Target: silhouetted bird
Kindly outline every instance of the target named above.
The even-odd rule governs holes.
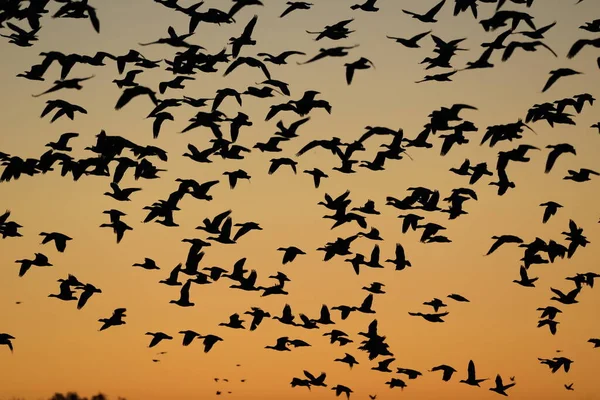
[[[468,366],[468,376],[466,380],[461,380],[460,383],[464,383],[473,386],[478,386],[479,388],[479,383],[484,382],[482,381],[488,380],[488,378],[482,379],[477,379],[476,376],[474,361],[470,360]]]
[[[425,14],[419,14],[405,10],[401,10],[405,13],[412,16],[412,18],[418,19],[420,22],[429,23],[434,23],[438,21],[435,18],[437,14],[442,8],[447,0],[443,0],[437,4]]]
[[[516,385],[514,384],[516,383],[512,383],[504,385],[501,376],[498,374],[495,380],[495,387],[488,389],[502,395],[507,396],[506,391],[508,389]]]
[[[13,340],[16,338],[11,335],[6,333],[0,333],[0,345],[5,345],[9,348],[12,353],[13,351],[13,346],[11,340]]]
[[[61,253],[65,251],[67,242],[73,239],[61,233],[55,232],[49,233],[43,232],[39,234],[44,237],[41,244],[45,244],[54,241],[57,250]]]
[[[452,367],[447,365],[441,365],[434,367],[429,371],[432,372],[439,371],[443,371],[442,381],[446,381],[446,382],[450,380],[453,374],[453,373],[457,371]]]

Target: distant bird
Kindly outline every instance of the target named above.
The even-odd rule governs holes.
[[[314,170],[308,170],[302,171],[312,176],[313,176],[313,180],[314,182],[315,188],[319,188],[321,180],[321,179],[326,178],[328,178],[328,175],[316,168],[312,169]]]
[[[521,244],[523,241],[522,239],[516,236],[512,235],[502,235],[500,236],[494,236],[491,238],[495,240],[495,241],[493,245],[492,245],[486,255],[489,255],[496,251],[498,248],[504,244],[509,243]]]
[[[179,333],[184,335],[182,344],[183,346],[187,346],[191,344],[194,339],[200,336],[201,335],[196,332],[191,330],[187,330],[183,331],[179,331]]]
[[[70,0],[66,1],[59,1],[65,5],[62,5],[51,18],[66,18],[89,19],[95,31],[98,33],[100,32],[100,22],[97,16],[95,8],[88,4],[88,0],[75,1]]]
[[[145,258],[143,263],[134,263],[133,266],[138,266],[145,269],[149,270],[156,269],[161,269],[156,265],[155,261],[149,258]]]
[[[474,363],[471,359],[468,366],[468,375],[467,379],[459,381],[461,382],[459,383],[464,383],[473,386],[478,386],[479,388],[479,383],[480,383],[489,379],[488,378],[482,379],[477,379],[476,376],[475,367]]]
[[[587,46],[591,46],[595,48],[600,48],[600,38],[595,38],[597,39],[590,39],[592,40],[584,39],[580,39],[575,42],[570,49],[567,55],[567,58],[571,59],[575,57],[583,48]]]
[[[313,5],[314,4],[302,1],[289,1],[286,3],[288,6],[283,12],[280,16],[281,19],[290,13],[296,10],[309,10]]]
[[[412,18],[417,19],[424,23],[434,23],[438,21],[435,18],[438,13],[442,8],[447,0],[443,0],[437,4],[425,14],[419,14],[409,11],[403,9],[402,11],[407,14],[412,16]]]
[[[539,41],[527,42],[521,42],[513,41],[507,45],[502,56],[502,62],[507,61],[512,55],[517,48],[520,48],[525,51],[530,52],[536,52],[538,47],[543,47],[550,51],[555,57],[559,57],[551,48],[542,42],[538,40]]]
[[[171,300],[170,302],[171,304],[175,304],[181,307],[191,307],[195,305],[194,303],[190,302],[189,298],[189,294],[191,283],[192,281],[188,279],[186,283],[182,286],[180,293],[180,298],[177,300]]]
[[[570,76],[581,74],[581,72],[576,71],[569,68],[559,68],[561,69],[554,70],[550,72],[551,75],[541,92],[545,92],[557,82],[560,78]]]
[[[422,80],[414,82],[417,83],[421,83],[430,81],[445,82],[449,82],[453,81],[450,78],[458,72],[456,70],[448,73],[443,73],[432,75],[426,75]]]
[[[520,280],[513,280],[513,282],[525,287],[535,287],[534,282],[538,280],[540,278],[529,278],[527,271],[527,269],[525,266],[521,266],[520,269]]]
[[[514,34],[521,34],[530,38],[531,39],[542,39],[544,38],[544,34],[547,32],[557,24],[557,22],[553,22],[553,23],[537,29],[533,31],[528,31],[514,32]]]
[[[269,62],[278,65],[287,65],[287,58],[293,55],[307,55],[303,52],[297,51],[285,51],[276,56],[272,55],[268,53],[258,53],[256,56],[263,57],[265,62]]]
[[[563,206],[555,202],[551,201],[540,204],[541,207],[545,207],[545,208],[542,221],[543,223],[547,223],[550,218],[555,215],[559,208],[562,208]]]
[[[395,270],[399,271],[404,269],[407,267],[412,267],[411,262],[406,259],[405,251],[403,247],[400,243],[397,243],[395,250],[395,259],[389,259],[384,261],[395,264]]]
[[[83,291],[82,292],[78,300],[77,307],[78,310],[81,310],[85,305],[92,295],[96,293],[102,293],[102,290],[95,287],[94,285],[90,284],[83,284],[85,285],[76,286],[77,289],[81,289]]]
[[[426,320],[426,321],[434,323],[439,322],[439,323],[444,322],[445,322],[442,318],[448,315],[449,314],[448,312],[433,314],[425,314],[418,312],[417,313],[409,312],[409,315],[414,316],[419,316]]]
[[[174,338],[162,332],[155,332],[157,333],[150,332],[146,332],[146,335],[149,335],[153,337],[148,347],[153,347],[160,343],[163,340],[171,340]]]
[[[426,31],[428,32],[421,33],[414,36],[410,38],[406,39],[398,37],[386,36],[388,38],[396,41],[396,42],[401,44],[408,48],[420,48],[420,45],[418,43],[420,40],[430,34],[433,31]]]
[[[555,335],[557,331],[557,326],[559,323],[558,321],[547,319],[543,320],[538,321],[538,323],[537,327],[539,328],[547,325],[552,335]]]
[[[577,295],[581,292],[581,288],[577,288],[572,290],[566,294],[559,290],[558,289],[550,288],[552,292],[556,294],[557,297],[551,297],[551,300],[554,300],[566,305],[578,303],[578,300],[576,300]]]
[[[569,153],[575,155],[577,154],[575,149],[572,145],[565,143],[554,145],[549,145],[545,147],[551,149],[552,149],[549,154],[547,160],[545,168],[545,173],[549,173],[553,167],[557,160],[560,155]]]
[[[57,142],[51,142],[45,145],[48,147],[52,147],[51,148],[56,151],[61,151],[68,152],[72,150],[72,148],[68,146],[68,142],[73,138],[79,137],[79,133],[68,132],[70,133],[64,133],[62,134]]]
[[[503,384],[502,379],[500,375],[497,375],[497,376],[495,380],[495,387],[488,389],[502,395],[507,396],[506,391],[508,389],[516,385],[514,384],[516,383],[512,383],[505,385]]]
[[[566,390],[570,391],[574,391],[575,389],[573,387],[573,383],[569,383],[571,384],[565,384],[564,386]],[[580,1],[581,3],[581,0]]]
[[[367,0],[364,2],[365,3],[352,5],[350,8],[353,10],[357,10],[359,9],[363,11],[370,12],[375,12],[379,10],[379,8],[375,7],[375,2],[376,4],[377,0]],[[349,392],[348,395],[349,397]]]
[[[13,351],[13,346],[11,340],[13,340],[16,338],[11,335],[6,333],[0,333],[0,345],[5,345],[9,348],[12,353]]]
[[[284,264],[294,261],[297,256],[300,255],[305,255],[306,253],[300,249],[294,246],[289,246],[291,247],[283,248],[283,247],[276,249],[279,251],[283,251],[284,253],[282,264],[286,265]]]
[[[223,341],[223,339],[215,335],[210,334],[208,335],[202,335],[198,336],[198,338],[203,339],[204,351],[204,353],[208,353],[213,347],[217,342]]]
[[[443,303],[444,302],[437,298],[434,298],[434,299],[428,302],[424,302],[423,305],[427,305],[433,307],[434,311],[437,312],[440,308],[445,307],[447,307],[447,305]]]
[[[42,118],[51,112],[56,109],[58,110],[51,120],[51,123],[63,116],[65,116],[71,120],[74,120],[75,114],[77,112],[83,114],[87,114],[87,110],[82,107],[68,102],[63,100],[49,100],[45,103],[47,104],[43,111],[40,117]]]
[[[366,58],[362,57],[360,59],[352,63],[347,63],[343,65],[346,67],[346,80],[348,85],[352,84],[353,77],[356,70],[364,70],[368,69],[372,67],[375,68],[374,64]]]
[[[58,80],[54,82],[54,86],[46,91],[36,95],[32,95],[32,97],[39,97],[46,94],[58,91],[62,89],[73,89],[80,90],[84,88],[80,83],[88,80],[94,78],[94,75],[84,78],[77,78],[62,80]]]
[[[335,359],[334,362],[341,362],[345,363],[349,365],[349,366],[351,370],[353,366],[359,364],[353,356],[347,353],[344,354],[346,355],[342,358]]]
[[[20,263],[21,265],[19,272],[19,277],[23,277],[28,270],[33,266],[43,267],[47,267],[54,266],[49,262],[48,257],[41,253],[35,253],[35,258],[32,260],[24,259],[15,261],[16,263]]]
[[[385,294],[386,292],[382,290],[382,287],[385,286],[385,285],[379,282],[372,282],[369,287],[363,287],[362,289],[374,294]]]
[[[579,171],[573,170],[569,170],[567,171],[569,175],[568,175],[562,179],[567,180],[571,180],[575,182],[585,182],[590,180],[590,175],[600,176],[600,173],[597,172],[589,169],[580,169]]]
[[[61,253],[65,251],[67,242],[73,239],[61,233],[55,232],[49,233],[43,232],[39,235],[44,237],[41,244],[45,244],[54,241],[57,250]]]
[[[125,325],[125,321],[122,319],[126,316],[124,312],[128,311],[124,308],[119,308],[115,310],[110,318],[99,319],[98,321],[103,323],[102,327],[98,330],[102,331],[112,326]]]
[[[352,389],[343,385],[338,384],[338,385],[335,386],[331,388],[331,390],[335,390],[336,396],[337,397],[339,397],[342,393],[346,395],[347,399],[350,399],[350,394],[353,393]]]
[[[446,365],[438,365],[440,366],[433,367],[430,371],[430,372],[443,371],[443,373],[442,380],[446,382],[450,380],[452,376],[456,371],[453,367]]]
[[[401,368],[397,368],[397,373],[406,375],[411,380],[415,379],[420,376],[422,376],[422,373],[418,371],[411,369]]]
[[[588,343],[590,343],[594,344],[594,348],[599,348],[600,346],[600,338],[592,338],[588,340]]]
[[[447,296],[447,297],[459,302],[469,302],[469,300],[462,296],[457,294],[451,294]]]
[[[143,189],[139,188],[127,188],[121,189],[117,183],[111,182],[110,186],[113,192],[105,192],[104,195],[111,197],[118,201],[130,201],[129,196],[134,193]]]
[[[541,311],[543,312],[540,318],[544,318],[546,317],[549,319],[553,320],[556,316],[558,313],[562,313],[562,311],[554,307],[550,306],[542,308],[537,308],[537,311]]]

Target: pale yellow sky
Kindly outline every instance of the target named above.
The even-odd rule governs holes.
[[[113,398],[190,400],[215,398],[218,390],[235,399],[333,399],[332,387],[338,383],[353,388],[352,398],[408,396],[412,399],[493,399],[499,395],[488,390],[497,374],[516,377],[517,385],[507,391],[512,399],[596,399],[600,351],[586,340],[600,336],[599,292],[585,287],[574,306],[550,301],[552,287],[566,291],[573,286],[564,277],[598,271],[598,178],[581,184],[562,180],[568,169],[598,168],[599,136],[590,126],[599,120],[596,104],[574,117],[578,126],[534,124],[519,143],[499,143],[494,149],[478,145],[487,126],[516,122],[533,105],[583,93],[600,94],[596,50],[586,49],[570,61],[564,56],[576,39],[596,36],[577,28],[599,16],[600,5],[593,0],[574,6],[575,0],[537,0],[530,9],[509,3],[504,8],[531,12],[538,27],[558,21],[543,40],[559,54],[518,52],[505,64],[493,55],[494,69],[457,73],[451,83],[413,83],[425,76],[420,60],[433,54],[432,38],[421,39],[422,49],[408,49],[388,39],[385,35],[407,37],[432,29],[443,40],[467,38],[452,63],[458,69],[480,57],[481,43],[491,41],[501,30],[486,34],[470,13],[452,17],[453,2],[448,0],[435,25],[419,23],[400,10],[426,11],[438,1],[378,0],[379,13],[352,11],[347,0],[320,0],[308,11],[297,11],[279,20],[285,0],[263,1],[267,6],[241,9],[233,25],[201,25],[189,40],[216,54],[256,13],[259,17],[253,36],[258,45],[242,49],[243,56],[299,49],[311,57],[322,47],[361,44],[346,57],[297,66],[293,57],[287,66],[268,66],[273,76],[290,84],[293,100],[314,89],[333,106],[332,115],[315,109],[295,140],[281,144],[285,152],[276,155],[254,151],[243,161],[214,159],[213,164],[197,164],[183,156],[189,142],[204,150],[212,133],[204,129],[179,134],[196,111],[183,107],[173,112],[177,120],[164,122],[159,138],[153,141],[148,99],[136,99],[120,111],[113,110],[121,91],[111,81],[119,76],[113,61],[103,68],[76,65],[69,77],[96,75],[81,91],[66,91],[38,98],[30,97],[49,88],[61,71],[53,64],[42,83],[14,77],[41,60],[40,51],[92,54],[101,49],[120,56],[135,48],[150,60],[172,59],[175,50],[166,46],[137,46],[165,36],[169,25],[179,33],[187,32],[187,18],[156,3],[138,0],[93,2],[102,25],[98,35],[87,20],[43,18],[39,39],[32,48],[18,48],[2,37],[0,73],[2,121],[0,152],[38,158],[64,131],[81,134],[70,142],[73,158],[86,158],[101,129],[139,144],[158,146],[168,152],[169,162],[151,161],[164,170],[160,179],[135,181],[128,174],[120,186],[144,188],[122,204],[104,195],[111,179],[85,175],[77,182],[56,172],[0,183],[0,207],[12,210],[11,219],[23,225],[21,238],[0,239],[0,332],[14,335],[14,353],[0,345],[0,398],[46,399],[57,391],[75,391],[88,396],[101,391]],[[431,137],[434,149],[409,149],[412,160],[388,161],[384,172],[360,169],[348,176],[331,170],[338,161],[325,150],[313,150],[298,158],[293,155],[310,140],[338,137],[347,142],[360,138],[366,125],[403,128],[407,138],[415,138],[433,110],[463,102],[478,107],[460,114],[479,128],[467,146],[455,146],[446,157],[439,157],[440,137]],[[401,233],[400,211],[385,205],[386,196],[403,198],[412,185],[437,189],[446,198],[452,188],[468,187],[468,179],[448,172],[466,158],[495,167],[498,151],[508,151],[523,142],[543,149],[530,152],[531,162],[510,164],[509,175],[517,187],[500,198],[486,176],[474,186],[480,200],[465,202],[467,214],[449,222],[445,214],[418,213],[445,227],[452,244],[419,244],[420,232]],[[179,297],[179,289],[158,284],[176,264],[184,262],[189,248],[181,239],[207,236],[194,227],[230,208],[234,222],[257,221],[264,230],[251,232],[233,246],[212,244],[200,265],[228,268],[245,256],[247,269],[256,269],[261,286],[271,282],[267,277],[282,270],[292,280],[285,285],[289,295],[261,298],[259,293],[230,290],[226,278],[210,285],[192,286],[191,299],[197,306],[185,309],[168,302]],[[402,243],[413,266],[399,273],[388,265],[382,270],[364,268],[357,277],[342,256],[325,263],[318,246],[358,232],[354,223],[331,230],[332,221],[320,218],[329,211],[317,205],[326,192],[335,197],[349,188],[353,208],[372,198],[382,215],[366,218],[385,240],[379,243],[383,259],[392,258],[396,243]],[[360,288],[374,281],[384,282],[387,294],[374,296],[374,315],[353,313],[345,322],[332,310],[335,325],[309,331],[266,320],[253,332],[219,327],[231,315],[258,306],[276,316],[288,302],[294,311],[317,319],[321,305],[359,305],[367,293]],[[530,268],[530,276],[539,276],[535,289],[516,286],[522,250],[508,244],[486,258],[492,235],[514,234],[529,242],[537,237],[562,243],[570,218],[579,225],[591,243],[572,258]],[[174,219],[182,226],[171,229],[155,223],[142,224],[145,207],[177,190],[176,178],[222,181],[211,189],[212,202],[183,198]],[[249,115],[254,126],[242,128],[239,143],[247,148],[272,136],[279,118],[288,124],[299,118],[283,113],[265,123],[269,105],[289,100],[245,98],[243,109],[228,98],[220,109],[232,118],[239,110]],[[242,67],[231,74],[199,74],[181,90],[168,90],[167,96],[213,97],[217,88],[230,87],[242,91],[264,78],[259,71]],[[416,380],[369,370],[375,365],[356,347],[373,318],[396,358],[391,368],[412,368],[424,373]],[[71,303],[47,297],[69,273],[103,290],[80,311]],[[84,106],[89,113],[49,124],[49,117],[39,118],[47,99],[60,98]],[[318,167],[329,175],[316,190],[310,177],[284,168],[268,176],[269,159],[276,157],[295,157],[300,171]],[[353,17],[349,40],[315,42],[307,32]],[[109,220],[101,211],[115,208],[127,213],[123,220],[133,227],[118,246],[110,230],[98,227]],[[422,303],[436,297],[448,303],[446,323],[433,324],[407,314],[428,309]],[[224,338],[206,355],[198,342],[183,348],[179,331],[189,329]],[[537,326],[538,308],[553,304],[563,310],[556,336]],[[327,373],[327,388],[290,388],[290,381],[304,370]],[[561,156],[551,174],[543,174],[549,144],[571,143],[578,154]],[[54,267],[32,269],[21,279],[15,260],[32,257],[38,251],[48,256]],[[536,358],[553,358],[559,349],[574,362],[570,373],[553,373]],[[263,349],[281,336],[305,340],[313,346],[282,353]],[[343,64],[364,57],[371,59],[377,68],[358,72],[351,86],[346,85]],[[41,242],[40,232],[61,232],[73,238],[64,254]],[[540,93],[550,70],[569,67],[584,74],[563,79],[546,93]],[[121,307],[127,308],[126,325],[99,332],[99,320]],[[460,383],[472,358],[479,376],[491,379],[478,389]],[[333,328],[346,331],[355,342],[344,347],[332,346],[322,334]],[[241,181],[232,192],[222,172],[241,168],[252,176],[251,182]],[[171,74],[149,69],[136,80],[154,89]],[[546,224],[541,223],[543,209],[538,205],[551,199],[565,206]],[[283,267],[279,248],[293,245],[308,253]],[[449,383],[428,370],[438,364],[449,364],[458,371]],[[162,331],[175,337],[148,350],[148,332]],[[357,159],[372,160],[382,139],[372,138]],[[148,271],[130,266],[146,257],[153,258],[162,270]],[[369,256],[374,242],[359,238],[351,249]],[[409,386],[402,392],[383,384],[392,377],[403,378]],[[361,363],[352,369],[335,361],[348,352]],[[480,19],[491,17],[495,4],[479,4]],[[201,7],[227,9],[231,2],[212,0]],[[472,302],[456,303],[445,296],[459,292]],[[214,377],[229,378],[230,384],[214,383]],[[567,392],[562,385],[574,382],[575,392]]]

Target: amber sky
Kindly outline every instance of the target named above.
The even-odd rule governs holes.
[[[599,121],[597,106],[585,108],[575,126],[550,128],[545,122],[536,122],[521,142],[538,146],[529,164],[511,164],[511,177],[518,187],[500,198],[488,177],[473,185],[480,198],[464,205],[469,214],[449,222],[441,213],[426,216],[446,227],[451,244],[421,244],[417,233],[401,234],[400,211],[385,205],[385,196],[404,197],[409,186],[426,186],[447,196],[452,188],[468,186],[468,181],[447,171],[467,158],[495,166],[497,152],[517,145],[503,142],[494,149],[478,145],[486,126],[516,122],[533,105],[586,92],[600,94],[597,51],[588,48],[571,61],[564,57],[575,39],[593,36],[577,27],[600,16],[600,5],[594,0],[574,6],[575,0],[537,0],[530,10],[538,27],[558,21],[545,40],[558,54],[518,52],[505,64],[494,54],[494,69],[459,73],[451,83],[414,84],[425,75],[419,61],[433,53],[432,39],[423,39],[421,49],[408,49],[387,39],[386,35],[409,37],[428,30],[447,40],[465,37],[464,51],[452,60],[458,69],[481,55],[480,43],[493,39],[498,32],[486,34],[469,13],[453,18],[450,0],[434,25],[423,25],[400,10],[425,11],[438,1],[379,0],[377,14],[351,10],[349,0],[318,0],[311,11],[299,11],[279,20],[285,1],[263,0],[266,6],[243,9],[236,17],[238,24],[220,27],[201,24],[190,41],[217,53],[257,13],[256,46],[242,49],[245,55],[294,49],[314,56],[320,47],[360,44],[346,59],[327,59],[308,65],[269,66],[274,77],[290,83],[294,100],[312,88],[333,105],[332,115],[316,109],[296,140],[282,145],[289,157],[310,140],[337,136],[348,142],[358,138],[368,124],[404,129],[406,137],[415,138],[432,110],[464,102],[480,109],[460,114],[480,127],[469,145],[453,148],[447,156],[439,157],[440,138],[433,137],[434,150],[410,149],[411,158],[386,164],[386,171],[344,175],[331,170],[338,162],[325,150],[314,150],[298,159],[300,170],[320,167],[330,175],[317,190],[308,176],[285,169],[267,176],[270,154],[253,151],[244,161],[218,160],[207,166],[182,157],[188,142],[205,149],[212,134],[202,129],[180,134],[195,110],[183,107],[175,111],[176,122],[166,122],[158,140],[152,140],[149,101],[138,98],[120,111],[113,110],[121,91],[111,81],[119,75],[110,59],[102,69],[77,64],[69,77],[97,76],[79,92],[61,92],[55,97],[31,98],[58,79],[58,66],[51,67],[44,83],[14,77],[42,59],[38,53],[53,50],[91,55],[100,49],[119,56],[134,48],[150,59],[172,59],[174,49],[164,46],[138,47],[138,43],[163,38],[170,24],[181,34],[187,30],[187,18],[149,0],[106,0],[93,2],[101,22],[101,34],[94,32],[89,21],[43,18],[39,41],[26,50],[0,40],[1,152],[35,158],[47,150],[44,145],[65,132],[81,133],[71,143],[76,159],[93,155],[83,148],[92,145],[99,130],[168,151],[168,163],[154,162],[166,170],[157,181],[124,179],[121,187],[144,187],[129,203],[118,203],[105,195],[110,179],[90,176],[75,182],[54,172],[0,184],[0,207],[11,209],[11,218],[23,225],[23,237],[0,240],[0,331],[16,336],[14,354],[0,345],[0,400],[20,395],[28,399],[48,398],[53,392],[72,390],[88,396],[99,391],[129,399],[210,399],[219,389],[238,399],[330,399],[335,395],[330,388],[338,383],[351,387],[357,400],[376,393],[381,398],[493,400],[498,395],[488,390],[497,374],[516,377],[517,385],[508,391],[512,399],[598,399],[599,352],[586,340],[600,336],[599,290],[583,289],[579,304],[563,307],[557,336],[536,327],[539,307],[552,304],[550,287],[568,290],[573,285],[564,277],[598,270],[600,232],[598,228],[598,179],[580,184],[562,180],[568,169],[598,169],[600,138],[590,125]],[[257,221],[264,229],[244,236],[236,246],[212,245],[201,265],[229,268],[241,257],[248,257],[246,268],[257,269],[261,284],[279,270],[289,275],[288,296],[260,297],[257,293],[228,289],[229,281],[192,287],[193,308],[183,309],[168,302],[179,297],[179,289],[158,284],[177,263],[184,262],[189,247],[181,239],[206,235],[194,229],[202,220],[232,208],[234,222]],[[369,225],[380,229],[382,257],[392,259],[395,243],[402,243],[414,267],[402,271],[366,269],[357,277],[340,256],[325,264],[316,249],[326,242],[358,232],[354,223],[330,231],[331,221],[320,218],[328,211],[316,204],[327,193],[336,196],[350,188],[354,207],[372,198],[383,214],[368,218]],[[359,289],[373,281],[385,282],[387,294],[374,297],[375,315],[356,314],[334,326],[350,334],[356,342],[345,347],[332,346],[322,335],[328,327],[310,331],[267,320],[254,333],[216,326],[231,314],[258,306],[277,316],[287,302],[293,310],[317,318],[321,305],[358,305],[368,293]],[[572,218],[592,243],[569,260],[529,269],[540,278],[535,289],[516,286],[522,251],[509,245],[484,258],[493,235],[515,234],[530,242],[536,237],[560,241]],[[397,359],[393,366],[421,370],[425,375],[409,383],[404,392],[383,385],[392,375],[369,370],[373,365],[355,345],[374,317]],[[140,223],[146,215],[142,208],[176,190],[178,177],[206,181],[219,178],[211,203],[186,197],[174,217],[180,228]],[[242,89],[264,79],[258,71],[242,67],[224,79],[221,74],[200,74],[181,91],[171,90],[167,96],[212,97],[219,87]],[[243,110],[255,125],[242,130],[239,142],[248,148],[274,134],[277,119],[263,122],[271,103],[288,100],[245,98]],[[82,309],[47,296],[58,291],[57,280],[71,273],[103,290]],[[407,313],[427,310],[421,303],[457,292],[472,300],[467,304],[447,301],[449,314],[444,324],[432,324]],[[38,117],[49,98],[61,98],[84,106],[90,114],[51,123]],[[315,42],[307,32],[352,17],[353,34],[342,42]],[[112,232],[97,227],[107,221],[102,212],[113,207],[128,213],[124,220],[134,228],[118,246]],[[188,329],[225,338],[206,355],[198,342],[184,349],[178,331]],[[564,155],[550,174],[543,173],[547,145],[567,142],[577,148],[577,156]],[[289,382],[304,371],[327,372],[328,388],[290,388]],[[63,255],[41,244],[40,231],[59,231],[74,238]],[[536,357],[554,357],[557,349],[575,361],[571,372],[552,374]],[[46,254],[55,267],[35,268],[19,279],[17,259],[32,257],[36,251]],[[351,87],[345,83],[343,64],[364,56],[375,62],[376,69],[358,72]],[[263,349],[281,336],[304,339],[313,346],[282,353]],[[540,93],[550,70],[567,66],[585,74],[559,81],[548,93]],[[107,317],[118,307],[127,307],[127,324],[98,333],[98,319]],[[478,389],[460,383],[472,358],[480,376],[492,378]],[[253,178],[230,191],[222,171],[244,168]],[[283,267],[278,246],[297,245],[309,254]],[[542,203],[551,199],[565,206],[548,224],[542,225]],[[138,77],[140,83],[157,89],[159,81],[171,79],[169,73],[151,70]],[[437,364],[448,364],[459,370],[450,383],[426,371]],[[147,331],[164,331],[176,339],[148,349]],[[130,267],[148,257],[155,259],[161,271],[148,271]],[[352,370],[333,359],[352,353],[361,363]],[[351,248],[368,255],[374,243],[363,238]],[[373,159],[380,140],[374,138],[361,158]],[[480,4],[480,17],[490,18],[496,5]],[[221,109],[232,117],[239,109],[230,98]],[[202,7],[229,8],[230,2],[212,0]],[[151,361],[158,351],[167,351],[158,364]],[[213,377],[229,378],[229,385],[214,383]],[[562,385],[573,382],[576,392],[567,392]],[[297,117],[280,114],[287,124]],[[506,9],[522,9],[511,3]]]

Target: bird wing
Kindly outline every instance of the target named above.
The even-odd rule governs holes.
[[[430,31],[418,34],[412,37],[409,41],[414,42],[418,42],[418,41],[426,36],[432,32],[431,29]]]
[[[232,221],[231,217],[228,217],[223,224],[223,225],[221,228],[221,235],[223,235],[225,237],[229,238],[231,234]]]
[[[330,319],[330,313],[328,307],[325,305],[323,305],[321,309],[321,319],[324,320],[329,321]]]
[[[380,254],[380,249],[379,245],[375,244],[373,250],[372,250],[370,259],[371,263],[377,264],[379,262]]]
[[[241,237],[247,233],[252,229],[246,225],[244,225],[240,227],[234,236],[233,241],[236,241]]]
[[[93,292],[92,291],[84,290],[80,296],[77,305],[77,309],[79,310],[83,308],[87,301],[93,294]]]
[[[361,305],[361,309],[362,308],[370,309],[372,305],[373,301],[373,295],[371,294],[369,294],[363,301]]]
[[[181,264],[178,264],[171,272],[169,276],[169,280],[176,281],[177,281],[178,275],[181,270]]]
[[[255,26],[257,22],[258,17],[256,14],[249,22],[246,26],[242,34],[243,37],[251,37],[252,34]]]
[[[351,83],[354,75],[355,69],[354,64],[348,64],[346,67],[346,75],[345,73],[347,84],[350,85]]]
[[[306,117],[306,118],[301,119],[290,124],[289,128],[287,128],[291,131],[296,131],[300,126],[304,124],[310,120],[310,117]]]
[[[273,159],[272,161],[271,159],[271,164],[268,171],[268,174],[271,175],[278,169],[281,164],[280,165],[279,159]]]
[[[231,214],[232,210],[228,210],[219,214],[213,218],[212,223],[217,226],[220,226],[223,220]]]
[[[503,385],[501,376],[498,374],[495,380],[496,386],[499,388],[503,388]]]
[[[561,76],[560,74],[556,73],[551,73],[551,75],[547,82],[542,90],[542,92],[546,92]]]
[[[296,108],[293,104],[287,103],[282,103],[284,104],[275,105],[271,106],[269,111],[265,119],[265,121],[269,121],[271,119],[281,111],[292,111],[296,112]]]
[[[584,39],[580,39],[575,42],[570,49],[567,55],[567,58],[571,59],[575,57],[584,47],[592,43],[590,40]]]
[[[242,57],[240,57],[233,61],[230,65],[226,70],[224,74],[224,76],[226,76],[242,64],[246,63],[244,58]]]
[[[518,42],[510,42],[506,47],[502,56],[502,61],[507,61],[511,56],[514,52],[517,47],[521,47],[521,44]]]
[[[88,14],[93,27],[97,33],[100,33],[100,22],[97,16],[97,14],[94,8],[90,6],[87,7],[87,12]]]
[[[321,146],[321,141],[319,140],[313,140],[307,144],[296,153],[296,156],[300,156],[312,149],[313,149],[316,147]]]
[[[400,243],[397,243],[396,245],[395,254],[396,260],[404,260],[405,258],[405,251],[403,247]]]
[[[191,284],[191,280],[188,279],[187,281],[182,287],[180,291],[180,300],[183,302],[189,302],[189,293]]]
[[[557,22],[556,21],[553,23],[548,25],[537,30],[537,33],[542,34],[542,35],[555,26]]]
[[[544,171],[545,173],[549,173],[557,159],[560,154],[561,153],[555,150],[553,150],[548,154],[548,158],[546,161],[546,168]]]
[[[446,1],[447,0],[443,0],[435,6],[424,15],[424,17],[430,19],[434,18],[437,13],[441,10],[444,5]]]
[[[268,80],[271,79],[271,75],[267,67],[264,63],[259,60],[256,60],[257,63],[256,63],[263,73]]]
[[[520,276],[522,281],[526,281],[528,280],[527,269],[523,266],[521,266],[520,269]]]
[[[472,380],[476,379],[475,370],[475,366],[473,361],[471,360],[470,359],[468,366],[468,379]]]
[[[302,63],[296,63],[299,65],[303,65],[317,61],[328,56],[327,52],[321,51],[319,53],[307,61],[306,61]]]
[[[65,251],[66,247],[66,238],[56,238],[55,241],[56,250],[62,253]]]
[[[287,8],[286,8],[280,16],[280,18],[282,18],[293,11],[297,9],[294,4],[292,4]]]
[[[549,46],[542,42],[539,42],[539,44],[543,47],[544,47],[550,51],[555,57],[559,57],[558,56],[555,51],[550,48]]]
[[[312,381],[316,381],[317,379],[309,372],[305,370],[303,372],[306,377]]]

